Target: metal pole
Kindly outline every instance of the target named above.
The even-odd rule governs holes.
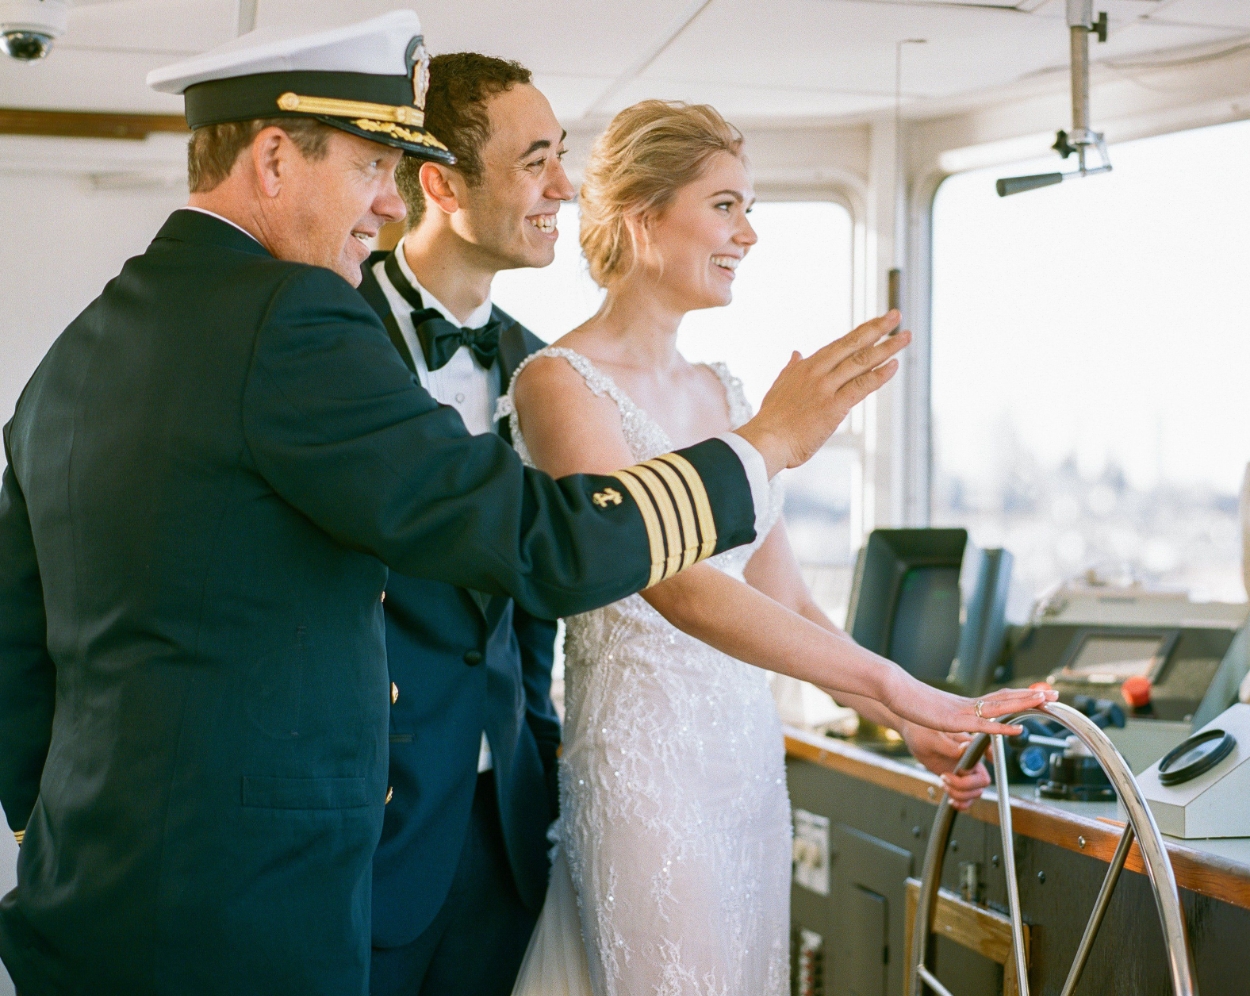
[[[1011,918],[1013,948],[1020,996],[1029,996],[1028,979],[1028,966],[1023,937],[1023,924],[1014,854],[1014,839],[1004,736],[995,734],[993,746],[995,777],[1005,874]]]
[[[1067,0],[1067,20],[1070,36],[1070,60],[1072,119],[1073,123],[1071,140],[1078,153],[1078,166],[1081,173],[1086,172],[1086,148],[1090,144],[1089,123],[1089,37],[1093,14],[1093,0]]]
[[[1131,823],[1126,826],[1104,879],[1073,963],[1060,996],[1072,996],[1086,965],[1095,939],[1109,904],[1110,899],[1127,858],[1134,838],[1133,828]]]
[[[1074,137],[1079,143],[1082,133],[1089,131],[1089,31],[1086,25],[1070,25],[1071,66],[1071,89]]]

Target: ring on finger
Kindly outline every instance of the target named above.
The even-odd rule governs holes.
[[[982,713],[982,708],[985,702],[981,699],[975,700],[975,713],[978,719],[983,719],[985,718]]]

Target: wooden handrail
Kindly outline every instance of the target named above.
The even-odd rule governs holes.
[[[0,134],[57,137],[141,140],[153,133],[188,133],[186,121],[182,115],[135,114],[7,108],[0,108]]]

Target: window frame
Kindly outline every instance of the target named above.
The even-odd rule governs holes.
[[[866,320],[876,297],[876,267],[871,260],[871,234],[868,223],[868,189],[858,177],[848,173],[835,180],[811,183],[781,182],[756,182],[757,203],[808,201],[823,201],[837,204],[847,211],[851,224],[851,301],[849,330]],[[875,526],[879,514],[877,486],[880,457],[890,458],[887,450],[883,455],[878,435],[880,397],[874,395],[853,410],[843,429],[834,433],[824,445],[824,449],[851,450],[857,458],[852,476],[848,530],[849,560],[845,571],[852,572],[855,554]],[[808,567],[801,550],[795,550],[800,565]]]

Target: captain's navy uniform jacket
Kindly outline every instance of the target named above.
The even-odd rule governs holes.
[[[381,597],[390,565],[405,574],[511,597],[532,614],[552,618],[618,599],[694,559],[753,539],[754,521],[748,476],[729,446],[715,439],[683,451],[667,466],[680,472],[681,493],[653,490],[645,469],[554,481],[525,467],[501,438],[467,435],[454,411],[435,404],[401,361],[376,315],[354,288],[330,270],[274,259],[253,239],[220,219],[181,209],[57,340],[30,380],[4,433],[7,461],[0,498],[0,804],[21,841],[17,888],[0,902],[0,954],[23,996],[63,994],[364,994],[369,963],[371,864],[382,826],[387,783],[389,690]]]
[[[488,598],[444,582],[412,578],[392,571],[387,584],[385,604],[387,655],[392,687],[389,788],[393,790],[374,863],[372,932],[374,946],[395,948],[410,943],[427,928],[447,898],[468,827],[476,783],[481,733],[485,730],[490,744],[500,821],[513,878],[522,901],[537,915],[545,897],[548,874],[546,830],[556,815],[555,768],[561,730],[549,696],[556,623],[533,616],[505,597]],[[546,344],[495,306],[490,320],[504,323],[496,362],[505,391],[523,358]],[[387,253],[376,253],[362,269],[361,292],[378,313],[405,364],[415,372],[415,364],[374,270]],[[507,419],[496,422],[503,439],[511,441]]]

